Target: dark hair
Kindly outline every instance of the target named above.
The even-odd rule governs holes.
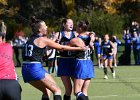
[[[64,26],[62,25],[66,24],[69,19],[71,20],[73,19],[68,18],[64,18],[63,20],[62,18],[61,25],[61,30],[64,31]]]
[[[113,42],[115,42],[115,38],[113,36],[109,39]]]
[[[37,34],[39,32],[40,24],[40,23],[44,21],[39,19],[38,19],[34,16],[32,16],[31,19],[31,24],[32,32],[33,30],[34,34]]]
[[[77,26],[82,28],[83,31],[87,31],[89,22],[87,21],[78,21]]]
[[[67,18],[64,18],[61,23],[64,24],[66,24],[67,20]]]
[[[60,30],[64,31],[64,27],[63,24],[66,24],[67,20],[67,18],[63,18],[65,19],[62,19],[61,23],[61,27]]]

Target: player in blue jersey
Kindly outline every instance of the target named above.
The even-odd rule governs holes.
[[[59,57],[57,61],[58,61],[58,69],[57,76],[61,77],[61,79],[65,88],[65,93],[63,99],[66,100],[71,100],[72,86],[72,82],[71,77],[73,76],[74,62],[75,60],[73,52],[69,51],[60,51],[59,54],[60,57]],[[65,45],[69,44],[71,39],[75,38],[76,37],[76,33],[73,30],[73,20],[71,19],[63,19],[62,24],[62,30],[61,28],[60,32],[57,32],[55,37],[57,41],[58,38],[59,43]]]
[[[112,67],[113,53],[113,49],[115,52],[116,49],[114,45],[109,39],[109,35],[107,34],[105,34],[104,39],[102,42],[101,46],[102,50],[102,53],[101,53],[103,57],[104,69],[104,76],[105,74],[104,79],[108,79],[107,72],[107,67],[109,67],[112,73],[114,79],[115,77],[115,71],[113,67]]]
[[[96,35],[94,43],[95,53],[97,59],[97,63],[100,69],[101,68],[103,67],[101,60],[102,62],[101,57],[101,38],[100,38],[97,36]]]
[[[47,33],[47,27],[44,21],[37,19],[34,16],[32,19],[32,23],[31,25],[33,33],[28,40],[23,48],[23,52],[22,56],[23,56],[22,70],[22,74],[24,81],[24,82],[28,82],[30,84],[34,87],[41,91],[43,93],[42,98],[42,100],[49,100],[50,92],[50,91],[53,92],[54,96],[54,100],[62,100],[61,95],[61,90],[59,87],[48,72],[43,68],[42,62],[43,55],[44,57],[46,47],[48,47],[56,49],[63,51],[64,50],[82,50],[85,48],[81,47],[73,47],[61,45],[47,38],[47,36],[45,36]]]
[[[75,59],[74,74],[74,93],[76,96],[77,100],[88,100],[88,95],[87,93],[91,78],[94,78],[94,69],[92,61],[90,58],[90,54],[91,52],[90,48],[85,51],[82,51],[76,52],[75,56],[76,60]],[[91,37],[93,40],[93,34],[91,34],[88,32],[87,31],[88,23],[84,21],[78,21],[76,30],[79,35],[77,37],[81,39],[84,43],[81,43],[82,46],[94,46],[92,45],[94,44],[90,45],[91,41]]]

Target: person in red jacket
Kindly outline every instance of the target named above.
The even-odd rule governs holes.
[[[1,32],[0,33],[0,100],[21,100],[21,87],[18,82],[17,79],[17,73],[16,75],[13,59],[13,51],[12,46],[4,41],[5,39],[5,34]]]

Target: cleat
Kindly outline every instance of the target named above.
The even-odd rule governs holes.
[[[104,68],[103,63],[102,65],[101,63],[100,68]]]
[[[115,79],[116,77],[115,73],[116,72],[112,73],[113,78]]]
[[[114,67],[117,67],[117,64],[114,64]]]
[[[104,79],[108,79],[108,76],[106,75],[105,74]]]

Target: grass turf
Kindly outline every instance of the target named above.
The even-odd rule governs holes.
[[[118,66],[116,69],[115,67],[116,73],[116,79],[113,79],[109,69],[108,70],[108,74],[109,78],[108,80],[104,80],[103,77],[103,70],[96,67],[95,65],[95,72],[96,78],[92,79],[91,82],[88,92],[89,98],[89,100],[140,100],[140,66]],[[33,87],[27,83],[24,83],[22,77],[21,72],[21,68],[16,68],[16,72],[17,72],[19,78],[19,82],[22,88],[22,100],[41,100],[41,97],[42,93],[38,90]],[[58,83],[62,90],[62,96],[64,93],[64,88],[60,78],[54,76],[56,75],[54,74],[52,75],[57,83]],[[75,100],[75,97],[72,93],[72,100]],[[47,69],[47,67],[44,68]],[[52,96],[51,99],[52,100]]]

